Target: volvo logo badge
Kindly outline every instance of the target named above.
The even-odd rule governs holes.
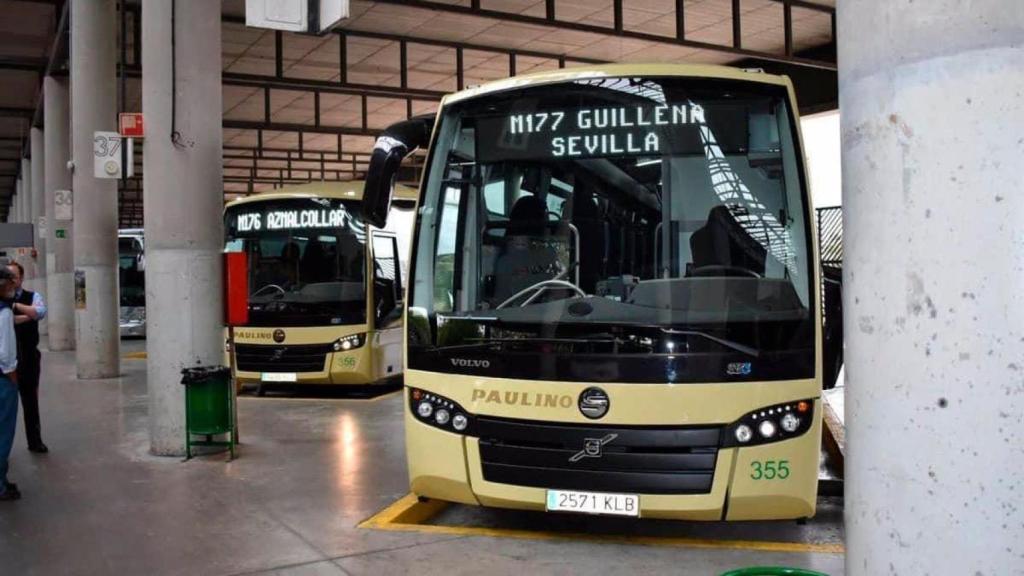
[[[601,388],[592,387],[584,390],[579,396],[578,405],[579,409],[584,416],[591,419],[598,419],[602,417],[607,413],[610,406],[610,401],[608,396]]]
[[[284,329],[276,329],[273,333],[273,340],[278,343],[284,342],[286,335]]]
[[[585,458],[600,458],[603,454],[603,447],[617,438],[617,434],[612,433],[600,438],[584,438],[584,448],[569,458],[569,462],[576,462]]]
[[[490,360],[474,359],[450,358],[451,364],[456,367],[469,368],[477,367],[480,368],[490,368]]]

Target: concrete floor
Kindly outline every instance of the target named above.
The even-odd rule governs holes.
[[[619,544],[605,542],[523,539],[362,529],[356,525],[404,495],[407,488],[399,394],[374,399],[269,397],[240,399],[239,413],[243,446],[238,460],[227,464],[221,456],[207,456],[187,463],[148,455],[145,360],[125,359],[119,380],[76,381],[73,353],[44,353],[42,400],[44,437],[52,452],[43,456],[27,453],[20,425],[12,457],[11,478],[21,486],[23,501],[0,504],[0,574],[25,576],[74,574],[195,575],[482,574],[618,574],[659,573],[714,575],[733,568],[756,565],[784,565],[811,568],[836,576],[843,574],[842,555]],[[823,504],[820,516],[805,527],[779,523],[717,524],[660,523],[655,527],[621,524],[593,524],[594,531],[642,531],[730,539],[840,541],[842,516],[834,502]],[[549,528],[550,516],[455,507],[441,519],[456,524]],[[565,520],[575,531],[589,531],[585,519]],[[124,343],[123,354],[145,349],[142,341]]]

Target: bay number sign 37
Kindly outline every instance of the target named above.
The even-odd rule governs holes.
[[[94,149],[94,177],[99,178],[108,178],[117,179],[122,177],[132,177],[134,173],[133,147],[131,138],[124,138],[116,132],[104,132],[96,131],[94,135],[93,145]],[[123,166],[127,168],[127,172],[122,175]]]

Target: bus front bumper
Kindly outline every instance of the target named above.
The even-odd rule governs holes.
[[[759,446],[738,448],[722,448],[718,450],[710,489],[703,493],[651,494],[639,493],[640,517],[697,520],[752,520],[809,518],[815,514],[820,440],[820,417],[805,434],[791,439]],[[547,488],[493,482],[485,479],[479,439],[435,428],[419,421],[405,409],[406,440],[411,488],[416,495],[467,504],[542,511],[546,509]],[[776,470],[783,461],[787,470],[784,479],[779,473],[765,474],[768,468]],[[816,400],[814,414],[820,414],[820,404]],[[613,490],[600,490],[607,493],[621,492]]]
[[[320,371],[300,372],[258,372],[235,370],[235,381],[241,385],[264,384],[269,385],[364,385],[374,383],[373,354],[371,346],[365,345],[357,349],[343,352],[330,352],[325,355],[323,367]]]

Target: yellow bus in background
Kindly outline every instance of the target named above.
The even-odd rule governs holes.
[[[255,385],[260,394],[270,385],[359,385],[376,383],[399,377],[402,372],[402,303],[416,191],[398,185],[387,227],[375,228],[361,219],[362,181],[346,182],[322,182],[283,188],[233,201],[225,207],[225,252],[245,252],[248,264],[248,324],[228,330],[226,346],[237,387]]]
[[[801,519],[815,514],[821,428],[821,318],[816,243],[793,87],[787,78],[726,67],[658,64],[567,69],[500,81],[445,97],[435,120],[413,119],[390,127],[377,142],[367,177],[366,219],[378,225],[387,221],[391,186],[400,159],[418,147],[430,148],[420,192],[406,309],[405,427],[411,490],[419,496],[469,504],[562,512],[705,520]]]

